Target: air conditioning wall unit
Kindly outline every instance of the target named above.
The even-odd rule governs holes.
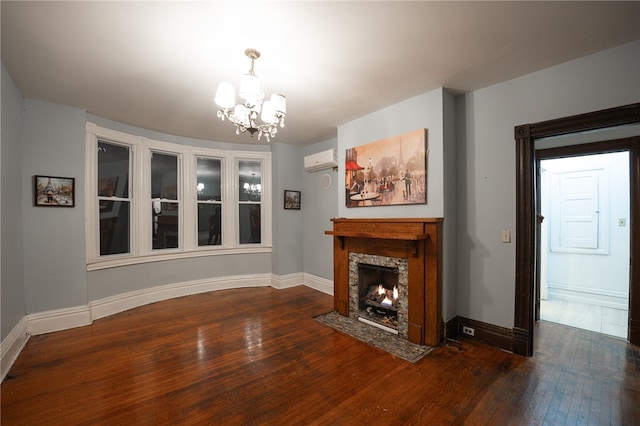
[[[313,154],[304,157],[304,166],[306,171],[311,172],[337,167],[338,163],[337,158],[337,149],[331,149],[329,150],[323,151]]]

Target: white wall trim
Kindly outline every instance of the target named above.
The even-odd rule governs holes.
[[[91,324],[92,320],[89,306],[78,306],[75,307],[53,310],[27,315],[28,326],[27,328],[29,335],[37,335],[74,328]]]
[[[1,376],[0,381],[4,380],[11,367],[26,344],[30,336],[27,331],[27,327],[28,323],[26,315],[19,322],[11,331],[0,344],[0,372]]]
[[[306,273],[304,273],[304,285],[313,289],[317,290],[326,294],[333,295],[334,288],[333,281],[321,277]]]
[[[282,289],[289,288],[297,286],[302,285],[304,281],[304,273],[294,273],[291,274],[280,276],[273,274],[271,276],[271,287],[278,289]]]
[[[610,308],[624,310],[628,310],[629,304],[628,294],[618,292],[582,287],[568,286],[550,282],[547,284],[548,294],[548,298],[570,301],[595,305]]]

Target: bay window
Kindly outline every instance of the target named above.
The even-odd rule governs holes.
[[[271,154],[267,152],[218,150],[157,141],[107,129],[87,123],[85,191],[87,251],[87,264],[89,270],[146,262],[179,258],[249,252],[271,252],[271,189]]]

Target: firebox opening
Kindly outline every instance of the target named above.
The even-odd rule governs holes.
[[[358,313],[359,317],[393,330],[397,330],[398,324],[398,302],[399,296],[398,281],[399,273],[397,268],[358,263],[358,285],[359,299]]]

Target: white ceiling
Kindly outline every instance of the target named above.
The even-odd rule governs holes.
[[[339,125],[412,96],[444,86],[459,94],[488,86],[640,38],[640,2],[450,2],[396,1],[362,2],[328,1],[251,2],[237,1],[195,2],[15,2],[1,1],[2,62],[23,96],[87,109],[89,113],[128,124],[177,135],[217,141],[255,143],[247,133],[237,137],[231,124],[218,121],[213,96],[220,81],[231,81],[235,86],[251,64],[243,52],[250,46],[263,53],[254,66],[267,95],[275,91],[287,96],[288,117],[274,141],[292,144],[305,145],[333,138]]]

